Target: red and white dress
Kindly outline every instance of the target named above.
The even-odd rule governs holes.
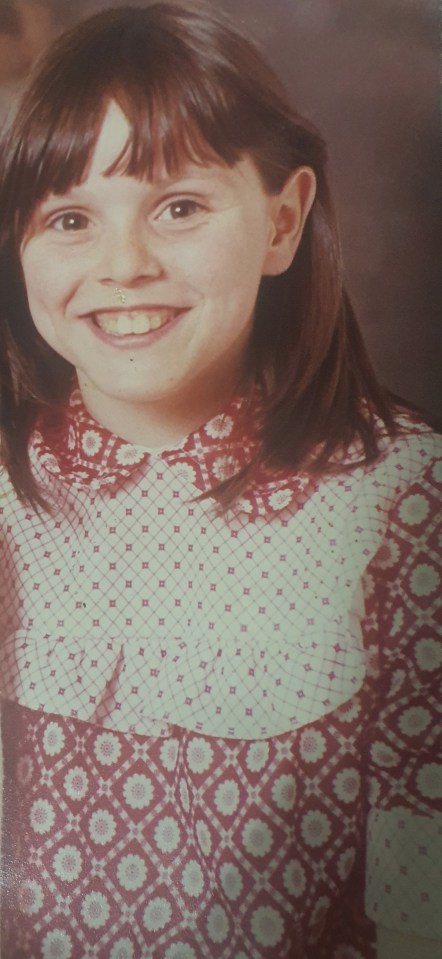
[[[2,950],[9,959],[374,959],[374,923],[419,935],[442,939],[440,903],[442,819],[441,634],[440,533],[436,530],[442,472],[441,443],[426,428],[413,426],[395,441],[387,440],[377,464],[317,481],[283,472],[259,478],[236,506],[223,516],[212,498],[197,498],[249,457],[255,425],[250,411],[246,425],[240,401],[185,439],[178,449],[150,452],[121,440],[92,421],[75,392],[62,418],[35,429],[30,447],[31,464],[53,511],[38,515],[18,501],[6,477],[1,480],[0,656],[5,787],[4,812]]]

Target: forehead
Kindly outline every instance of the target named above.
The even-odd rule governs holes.
[[[111,167],[126,150],[131,134],[129,123],[124,113],[115,101],[111,100],[106,107],[88,171],[89,176],[99,175]]]
[[[85,179],[122,173],[126,154],[130,148],[131,134],[131,126],[122,108],[112,99],[106,106],[100,128],[87,170]],[[262,189],[261,181],[254,163],[247,155],[240,156],[234,164],[228,164],[220,158],[213,155],[205,161],[202,159],[183,157],[181,167],[175,171],[176,177],[197,176],[199,180],[206,180],[225,188],[248,189],[258,186]],[[159,155],[152,171],[153,176],[145,178],[155,181],[165,181],[176,178],[169,175]]]

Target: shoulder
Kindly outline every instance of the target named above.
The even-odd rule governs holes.
[[[416,494],[421,489],[428,492],[432,491],[436,498],[442,492],[442,437],[424,424],[412,421],[404,416],[399,421],[397,435],[393,437],[383,436],[380,442],[380,456],[375,462],[367,466],[363,472],[362,487],[372,491],[372,495],[387,499],[387,505],[394,509],[398,501],[412,493]],[[433,506],[437,505],[435,499]]]

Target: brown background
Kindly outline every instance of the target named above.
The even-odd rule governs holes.
[[[438,6],[435,0],[218,0],[211,0],[212,6],[224,11],[247,33],[257,39],[299,107],[318,124],[328,140],[343,241],[347,279],[378,374],[390,388],[432,411],[442,412],[441,339],[439,313],[438,221],[439,79]],[[118,4],[113,0],[0,0],[0,114],[3,118],[32,62],[63,27],[97,10]]]

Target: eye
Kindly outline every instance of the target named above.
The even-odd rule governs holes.
[[[203,207],[197,201],[190,199],[182,198],[169,203],[160,214],[157,219],[160,221],[176,221],[186,219],[202,211]]]
[[[63,232],[74,232],[86,229],[89,225],[89,221],[87,216],[81,212],[69,211],[58,216],[53,219],[50,224],[51,228]]]

